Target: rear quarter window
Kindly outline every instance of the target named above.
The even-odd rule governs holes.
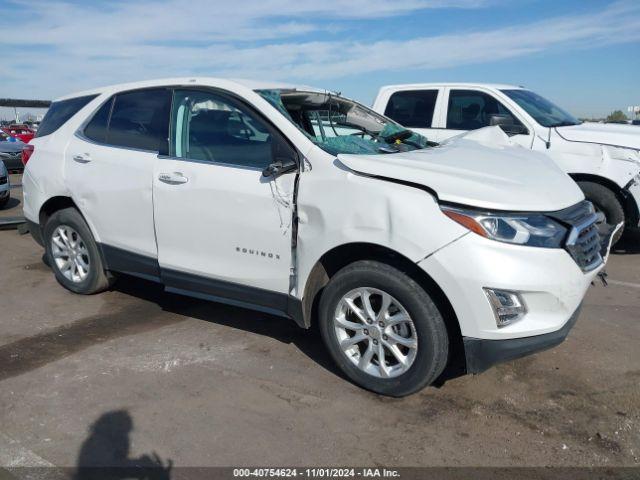
[[[104,103],[94,115],[90,121],[86,126],[84,130],[84,135],[88,138],[99,143],[106,143],[108,126],[109,119],[113,102],[113,96],[108,101]]]
[[[37,131],[36,137],[41,137],[52,134],[92,100],[98,95],[88,95],[55,102],[53,102],[45,115]]]

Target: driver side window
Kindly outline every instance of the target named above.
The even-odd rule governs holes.
[[[272,162],[272,136],[265,122],[247,108],[213,92],[186,90],[176,90],[174,94],[170,138],[170,155],[174,157],[253,168],[264,169]]]
[[[446,128],[456,130],[473,130],[485,127],[491,125],[491,117],[494,115],[501,115],[511,117],[515,125],[524,127],[518,119],[499,101],[492,96],[483,92],[468,90],[450,90],[449,95],[447,121]]]

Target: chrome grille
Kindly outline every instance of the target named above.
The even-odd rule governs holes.
[[[566,224],[571,228],[565,246],[566,249],[574,260],[583,271],[586,272],[593,270],[602,264],[603,260],[600,252],[601,248],[601,241],[596,222],[598,218],[590,202],[584,201],[574,206],[567,209],[548,215]]]

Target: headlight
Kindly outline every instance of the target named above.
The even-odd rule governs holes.
[[[568,230],[561,224],[542,214],[531,213],[517,214],[482,212],[455,207],[441,206],[443,213],[453,220],[479,235],[493,240],[515,244],[551,248],[560,248]]]
[[[605,155],[612,159],[619,160],[628,161],[636,163],[640,163],[640,151],[636,149],[621,147],[617,147],[606,145],[603,146],[603,151]]]

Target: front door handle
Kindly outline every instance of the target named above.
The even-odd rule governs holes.
[[[158,179],[164,183],[174,185],[179,184],[183,184],[188,182],[188,178],[184,176],[181,172],[174,172],[172,173],[159,173]]]
[[[72,157],[74,161],[78,162],[79,163],[89,163],[91,160],[90,155],[85,153],[86,154],[77,154]]]

